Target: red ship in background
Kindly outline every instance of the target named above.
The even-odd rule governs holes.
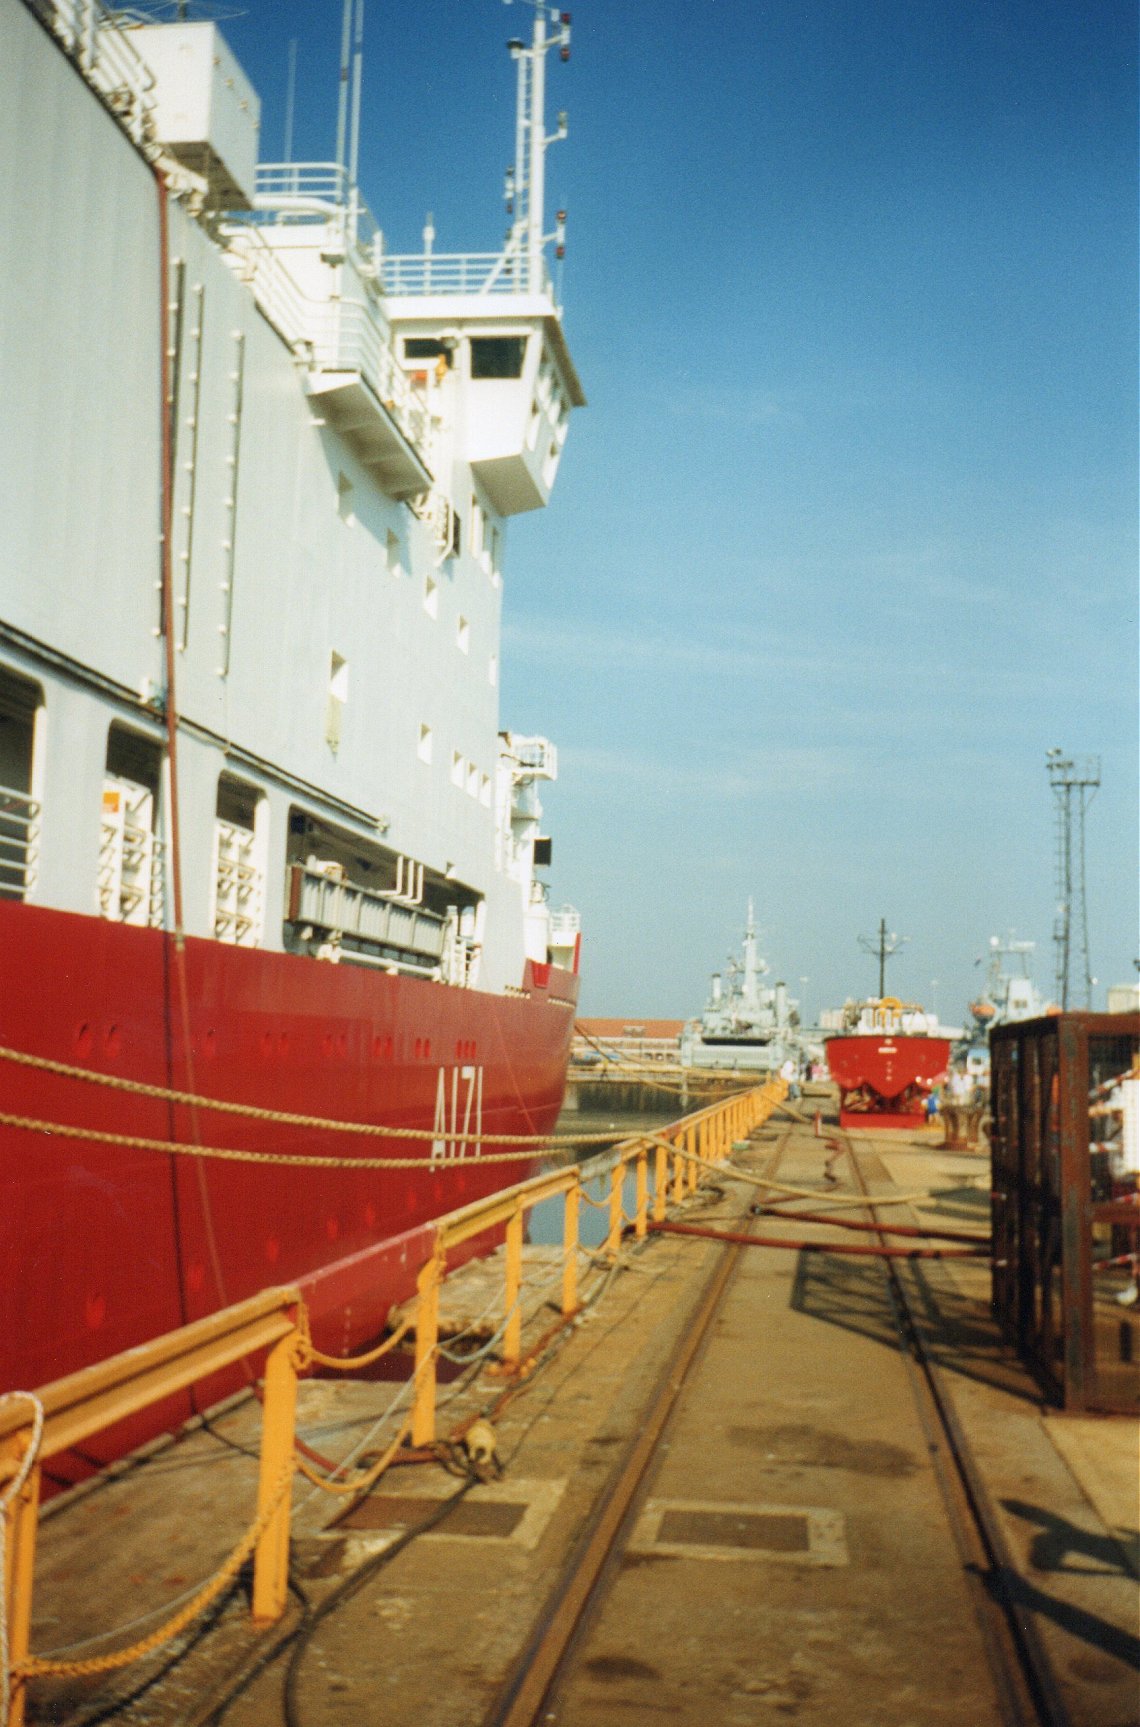
[[[937,1017],[892,997],[882,997],[859,1003],[849,1003],[844,1011],[845,1030],[826,1039],[825,1050],[831,1076],[840,1089],[840,1126],[844,1128],[911,1129],[922,1124],[927,1100],[933,1088],[945,1079],[950,1060],[951,1040],[937,1035]]]

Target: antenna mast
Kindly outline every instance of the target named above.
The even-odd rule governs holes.
[[[1090,965],[1085,864],[1085,813],[1100,783],[1100,758],[1069,759],[1058,746],[1046,751],[1046,766],[1055,802],[1056,871],[1057,901],[1053,935],[1056,951],[1056,993],[1061,1009],[1068,1009],[1074,932],[1074,907],[1077,915],[1076,940],[1080,948],[1080,964],[1085,1008],[1090,1007],[1093,982]]]
[[[520,0],[535,9],[531,46],[517,37],[508,41],[508,49],[517,66],[516,139],[515,162],[506,177],[506,205],[513,218],[508,241],[508,252],[522,261],[520,288],[527,292],[540,293],[543,287],[543,248],[548,238],[556,240],[560,255],[564,237],[564,213],[559,211],[555,233],[544,235],[545,153],[549,145],[568,136],[567,114],[559,113],[557,131],[548,137],[545,132],[545,56],[556,45],[563,63],[570,58],[570,13],[547,8],[540,0]]]
[[[862,935],[857,938],[860,946],[865,951],[879,958],[879,994],[880,1000],[885,994],[885,970],[886,960],[896,952],[910,939],[886,930],[885,919],[881,918],[878,934],[875,938]]]

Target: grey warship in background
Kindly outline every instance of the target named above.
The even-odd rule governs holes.
[[[789,997],[784,981],[767,988],[761,981],[771,969],[759,955],[753,904],[750,898],[741,959],[730,958],[726,977],[719,972],[712,975],[710,994],[702,1015],[686,1023],[680,1039],[681,1066],[699,1069],[739,1069],[770,1074],[778,1072],[786,1060],[800,1061],[799,1002]]]

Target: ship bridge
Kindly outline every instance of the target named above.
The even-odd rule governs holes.
[[[539,4],[531,44],[509,43],[518,71],[515,166],[508,172],[507,202],[512,221],[505,245],[496,253],[436,253],[430,217],[419,255],[391,255],[358,187],[359,53],[353,61],[352,125],[348,124],[348,67],[343,65],[336,161],[255,164],[258,100],[211,22],[141,27],[131,32],[149,65],[153,89],[150,120],[156,139],[195,185],[202,210],[225,211],[215,225],[228,263],[291,350],[320,417],[343,437],[389,497],[448,505],[453,462],[466,462],[490,509],[502,517],[545,506],[557,476],[571,408],[586,402],[562,332],[561,315],[545,256],[564,254],[565,211],[548,233],[543,215],[546,149],[568,134],[565,114],[549,137],[544,122],[545,60],[550,49],[569,59],[569,14],[556,15],[554,30]]]
[[[544,215],[545,159],[548,146],[567,137],[567,115],[559,113],[556,131],[547,135],[544,115],[546,59],[553,48],[563,62],[570,57],[570,14],[550,12],[536,0],[530,45],[516,39],[507,44],[517,70],[516,157],[506,176],[505,197],[511,222],[505,246],[497,253],[436,253],[434,228],[429,217],[420,254],[387,256],[382,263],[382,288],[400,362],[415,385],[457,393],[463,407],[450,421],[463,430],[452,455],[468,463],[491,508],[502,517],[545,506],[558,471],[571,409],[586,402],[563,336],[560,310],[545,258],[549,245],[560,260],[565,250],[565,211],[558,210],[553,230],[547,233]]]
[[[559,469],[571,409],[586,401],[564,337],[551,279],[542,261],[532,271],[527,260],[509,253],[437,254],[430,249],[429,229],[422,254],[389,256],[382,262],[385,303],[402,367],[420,388],[455,380],[467,402],[464,445],[455,452],[468,461],[492,508],[503,517],[545,506]]]

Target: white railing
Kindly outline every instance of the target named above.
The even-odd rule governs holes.
[[[0,898],[23,900],[28,896],[35,882],[38,859],[40,824],[40,804],[25,794],[0,786]]]
[[[259,210],[279,210],[286,214],[293,208],[299,216],[320,210],[326,217],[344,210],[348,203],[349,187],[347,173],[342,164],[322,162],[298,163],[259,163],[256,170],[255,207]]]
[[[161,927],[164,921],[163,844],[149,828],[139,826],[127,819],[105,819],[102,824],[97,883],[100,913],[109,920],[144,926]]]
[[[262,930],[264,873],[255,862],[256,838],[254,831],[218,820],[215,831],[216,837],[214,930],[217,940],[231,945],[258,946]]]
[[[316,300],[303,294],[263,231],[250,224],[230,224],[224,231],[227,260],[239,279],[247,284],[264,315],[291,348],[300,351],[314,370],[358,372],[397,422],[403,434],[425,455],[429,429],[427,410],[395,359],[385,327],[370,306],[359,300]]]
[[[154,84],[153,76],[119,24],[97,0],[33,0],[32,9],[45,22],[87,81],[117,115],[132,138],[140,144],[149,136]]]
[[[575,907],[564,906],[551,914],[551,945],[571,945],[573,940],[581,931],[581,916]]]
[[[371,211],[350,182],[346,169],[338,163],[264,163],[257,167],[254,219],[270,219],[290,224],[333,223],[346,249],[351,250],[361,268],[381,281],[384,293],[395,296],[464,295],[468,296],[537,294],[553,299],[553,284],[544,257],[534,266],[512,247],[490,253],[431,253],[384,255],[382,234]]]
[[[509,753],[516,776],[539,777],[555,780],[557,776],[557,748],[548,740],[539,736],[525,737],[512,735]]]
[[[226,249],[224,256],[237,278],[250,288],[258,305],[268,320],[291,347],[307,340],[306,329],[311,319],[312,305],[300,291],[290,274],[259,230],[247,223],[225,227],[222,233]]]
[[[321,370],[359,372],[385,407],[394,415],[408,439],[420,449],[425,449],[429,430],[426,404],[419,398],[395,358],[386,331],[379,324],[369,305],[353,299],[328,302],[324,307],[316,307],[310,338],[315,366]]]
[[[261,163],[256,168],[254,216],[291,224],[334,223],[344,245],[352,250],[366,273],[378,273],[382,246],[382,236],[372,212],[349,181],[347,170],[338,163],[319,162],[313,163]]]
[[[497,253],[385,255],[382,262],[382,280],[385,294],[396,297],[421,297],[435,295],[465,295],[472,296],[537,294],[553,299],[553,286],[544,261],[534,280],[526,260],[514,254]]]
[[[395,948],[407,956],[415,955],[436,965],[444,951],[444,917],[420,906],[401,903],[375,890],[367,889],[323,871],[295,863],[290,865],[287,920],[370,945],[375,949]]]

